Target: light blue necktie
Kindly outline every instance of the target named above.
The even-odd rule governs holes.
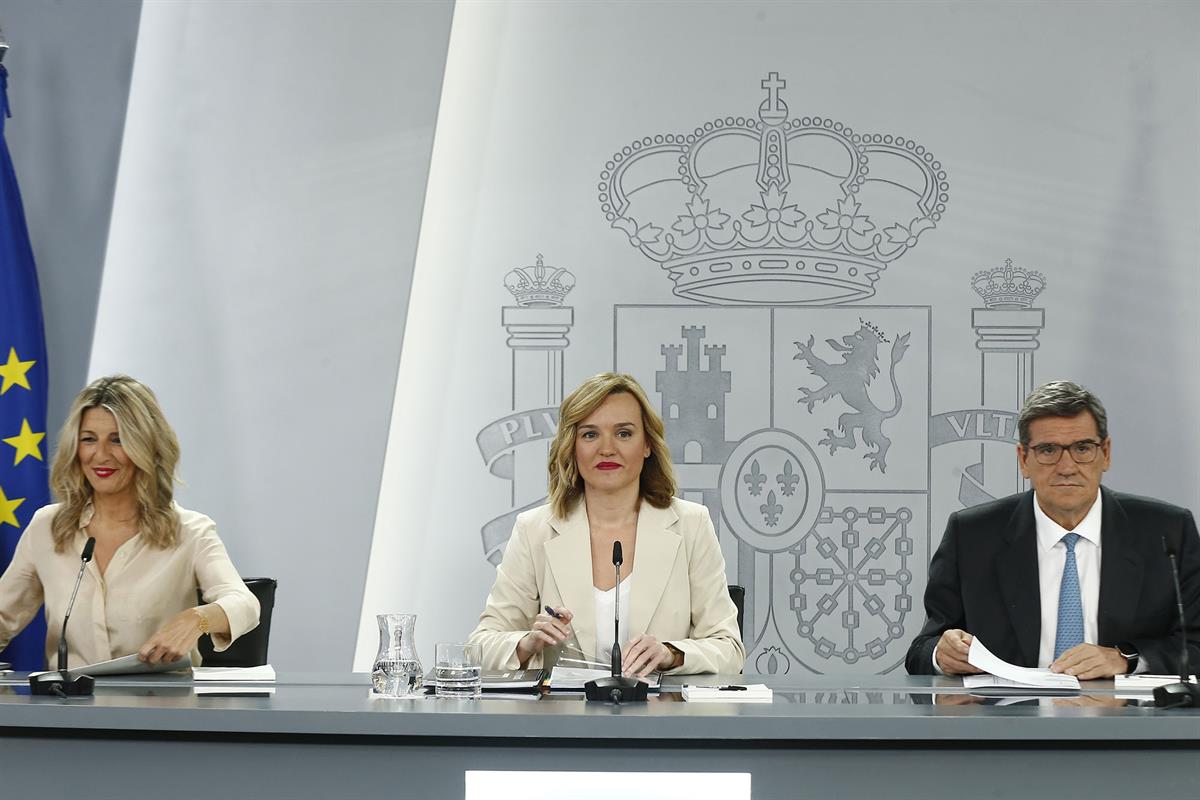
[[[1084,641],[1084,625],[1080,586],[1076,558],[1075,547],[1080,537],[1078,533],[1067,533],[1061,540],[1065,545],[1067,550],[1060,590],[1054,657],[1056,661],[1061,654]]]

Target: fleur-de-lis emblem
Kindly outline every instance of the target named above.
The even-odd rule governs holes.
[[[759,496],[766,481],[767,477],[761,470],[758,460],[754,460],[751,465],[750,472],[742,478],[746,482],[749,491],[752,496]]]
[[[760,511],[764,516],[765,523],[769,527],[774,527],[778,524],[779,518],[783,511],[783,506],[776,502],[776,496],[774,491],[769,491],[766,499],[766,503],[760,505]]]
[[[796,487],[801,479],[799,474],[795,473],[790,459],[785,461],[784,467],[782,473],[776,475],[776,479],[781,491],[785,497],[790,497],[795,493]]]

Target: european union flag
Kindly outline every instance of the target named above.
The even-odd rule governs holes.
[[[49,501],[46,441],[47,366],[42,313],[37,275],[15,172],[4,136],[4,123],[10,115],[7,96],[7,70],[0,64],[0,571],[8,567],[19,537],[35,511]],[[16,669],[31,670],[44,668],[45,616],[40,614],[0,655],[0,660],[11,661]]]

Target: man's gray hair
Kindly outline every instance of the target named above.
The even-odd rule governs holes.
[[[1073,417],[1084,411],[1090,412],[1096,423],[1101,442],[1108,438],[1107,417],[1104,407],[1097,397],[1085,388],[1073,382],[1060,380],[1046,383],[1033,390],[1027,398],[1018,418],[1018,431],[1021,444],[1028,446],[1030,442],[1029,426],[1036,419],[1050,416],[1059,417]]]

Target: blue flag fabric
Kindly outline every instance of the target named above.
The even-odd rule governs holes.
[[[49,501],[47,444],[46,438],[47,368],[42,311],[36,269],[15,173],[4,135],[4,124],[9,115],[6,69],[0,64],[0,572],[8,567],[20,536],[35,511]],[[31,624],[0,653],[0,660],[12,662],[17,670],[31,670],[44,668],[45,616],[39,613]]]

